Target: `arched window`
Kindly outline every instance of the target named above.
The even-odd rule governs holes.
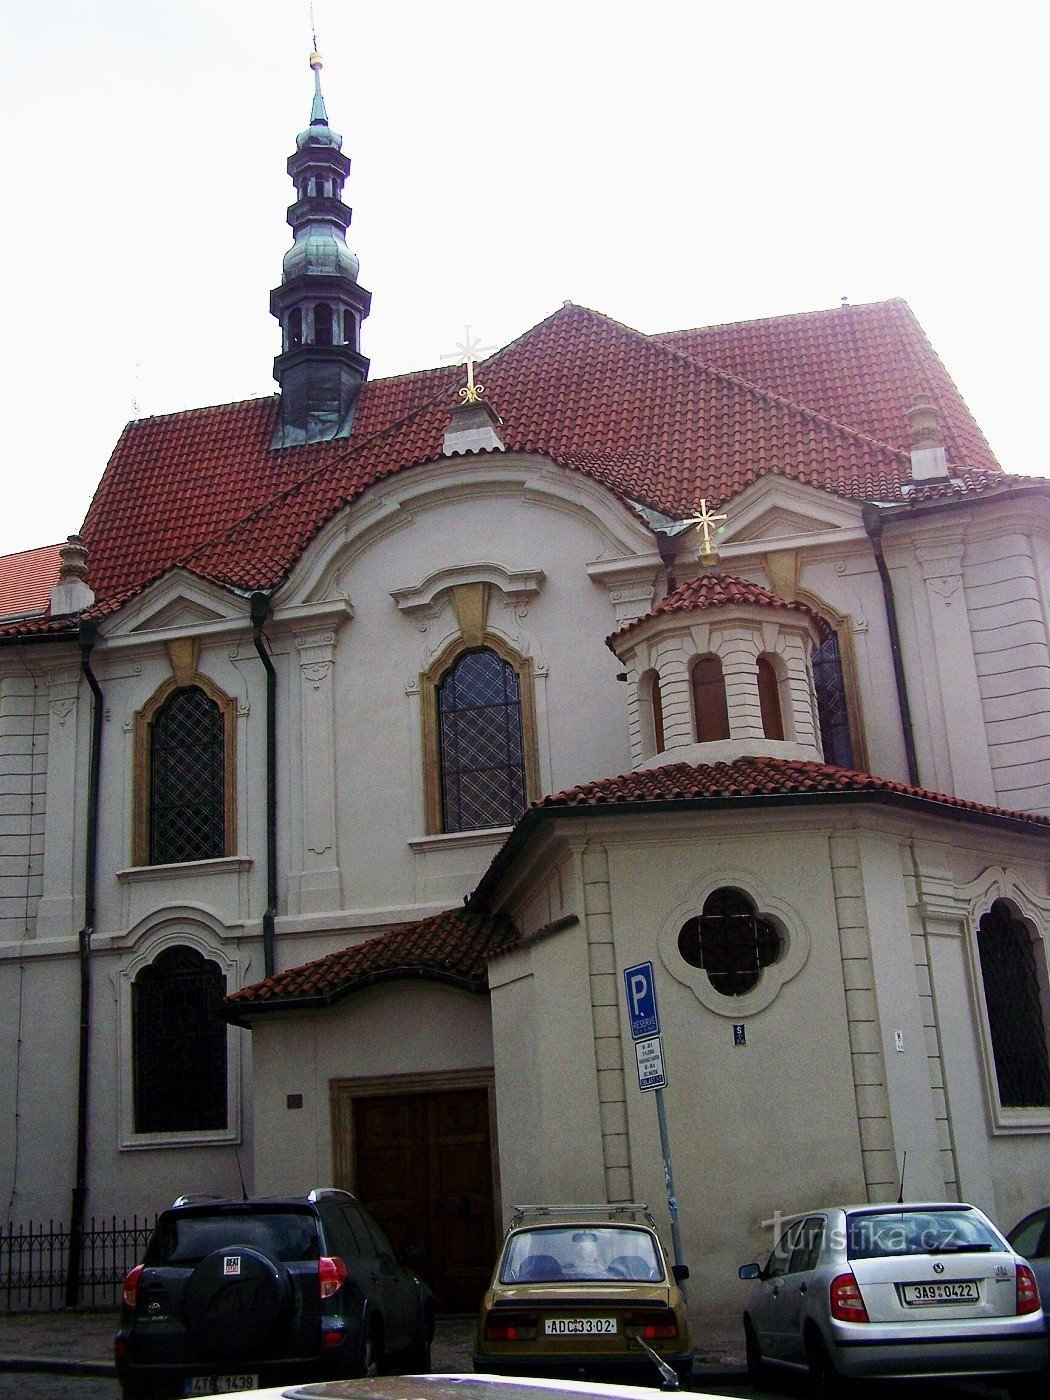
[[[782,741],[785,737],[778,676],[773,662],[767,656],[760,656],[757,660],[757,675],[761,717],[764,736],[769,739]]]
[[[1048,1028],[1035,945],[1029,927],[1000,899],[980,918],[977,941],[1000,1103],[1005,1107],[1050,1107],[1050,1063],[1048,1059]]]
[[[226,841],[225,725],[221,707],[196,685],[174,690],[158,712],[150,728],[149,776],[149,842],[148,863],[159,864],[199,860],[224,856]]]
[[[697,742],[708,742],[730,738],[730,730],[726,692],[721,660],[717,655],[706,655],[698,659],[693,666],[691,674],[696,735]]]
[[[443,829],[448,832],[512,825],[525,809],[526,789],[520,684],[515,668],[488,647],[464,652],[437,685],[437,706],[442,817]]]
[[[828,639],[813,654],[813,673],[817,702],[821,741],[825,762],[846,768],[856,767],[851,735],[846,687],[838,635],[833,631]]]
[[[781,936],[771,920],[759,914],[751,900],[738,889],[722,888],[712,892],[705,901],[701,915],[688,920],[679,932],[678,947],[683,959],[692,966],[703,969],[715,990],[725,996],[740,996],[752,990],[758,982],[763,969],[775,963],[780,955],[782,943]]]
[[[352,345],[355,344],[355,337],[356,325],[354,315],[350,308],[344,308],[342,316],[343,332],[343,343]]]
[[[651,682],[651,698],[653,723],[654,753],[660,753],[666,749],[661,688],[658,674],[653,674]]]
[[[219,1130],[227,1128],[227,1027],[217,1014],[219,1005],[226,992],[226,979],[218,965],[187,945],[168,948],[138,974],[132,986],[132,1013],[134,1104],[134,1129],[140,1133],[156,1133]]]
[[[288,339],[288,348],[297,348],[302,345],[303,337],[303,321],[301,308],[294,308],[289,312],[287,333]]]
[[[325,303],[317,303],[314,308],[314,344],[321,346],[330,346],[333,342],[332,311],[330,306]]]

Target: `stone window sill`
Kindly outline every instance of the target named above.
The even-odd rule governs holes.
[[[117,872],[117,880],[124,884],[146,883],[166,879],[186,879],[219,874],[238,874],[251,869],[253,863],[250,858],[233,856],[189,862],[132,867]]]

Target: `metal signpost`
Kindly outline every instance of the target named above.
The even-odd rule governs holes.
[[[645,962],[625,969],[623,974],[632,1036],[634,1040],[640,1091],[655,1091],[666,1190],[671,1224],[672,1244],[675,1264],[683,1264],[677,1200],[674,1188],[671,1153],[663,1095],[666,1083],[652,963]]]

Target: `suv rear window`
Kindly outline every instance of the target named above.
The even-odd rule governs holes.
[[[850,1216],[848,1220],[848,1258],[857,1260],[914,1254],[983,1252],[1003,1250],[1002,1243],[980,1218],[971,1212],[948,1209],[898,1210],[879,1212],[868,1212]]]
[[[276,1260],[286,1262],[318,1259],[320,1251],[315,1217],[311,1213],[283,1211],[279,1213],[260,1212],[170,1215],[162,1218],[146,1252],[145,1262],[149,1265],[179,1265],[196,1263],[217,1250],[238,1246],[256,1249]]]

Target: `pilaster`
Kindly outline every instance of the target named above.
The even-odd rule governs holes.
[[[42,896],[38,913],[37,934],[43,937],[72,937],[76,932],[75,843],[70,834],[80,830],[87,813],[78,812],[76,800],[78,753],[80,672],[72,671],[50,677],[48,696],[47,810],[62,814],[62,820],[46,823],[44,839]]]
[[[303,855],[300,906],[303,913],[325,912],[341,908],[342,896],[336,832],[334,672],[335,630],[326,627],[296,635],[295,642],[299,654]]]

